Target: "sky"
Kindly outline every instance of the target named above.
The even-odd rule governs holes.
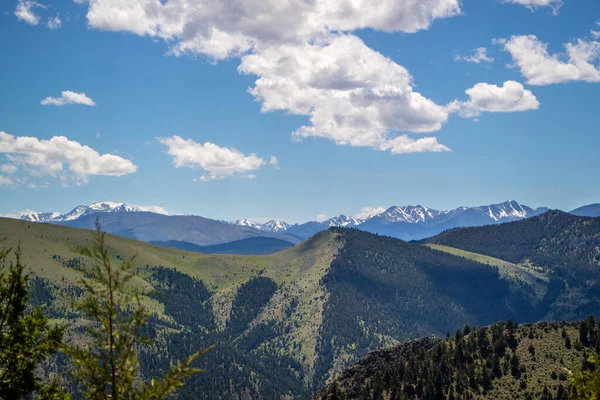
[[[4,0],[0,10],[0,215],[14,215],[24,210],[67,212],[78,205],[104,200],[165,207],[170,213],[193,214],[224,220],[247,218],[262,221],[275,218],[297,223],[342,214],[353,215],[392,205],[424,205],[438,209],[491,204],[513,199],[532,207],[545,206],[567,210],[600,201],[600,3],[596,0],[311,0],[247,0],[236,2],[198,0]]]

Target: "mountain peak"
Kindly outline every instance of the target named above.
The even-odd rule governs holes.
[[[156,206],[146,207],[130,205],[121,202],[103,201],[97,201],[88,206],[82,205],[77,206],[69,212],[64,214],[55,212],[53,213],[47,213],[29,212],[20,216],[19,219],[35,222],[61,222],[74,220],[82,216],[96,212],[150,212],[167,215],[169,214],[165,209]]]
[[[271,220],[259,226],[258,229],[264,231],[273,232],[277,232],[284,231],[290,228],[291,225],[283,221],[279,220]]]
[[[334,217],[322,222],[322,224],[328,227],[354,227],[359,225],[364,221],[359,219],[358,219],[342,214],[340,216]]]
[[[382,223],[387,224],[404,222],[405,223],[427,223],[442,213],[440,211],[432,209],[419,205],[414,206],[410,205],[408,206],[392,206],[382,213],[374,217],[380,219]]]

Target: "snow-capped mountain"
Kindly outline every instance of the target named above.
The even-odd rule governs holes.
[[[392,206],[382,213],[370,218],[379,220],[380,223],[384,224],[388,224],[401,222],[410,223],[423,223],[428,224],[441,214],[443,212],[422,206],[418,205],[416,206]]]
[[[372,217],[366,221],[385,225],[399,223],[421,224],[429,226],[434,225],[448,221],[454,218],[463,218],[467,216],[471,218],[477,218],[489,220],[489,223],[495,223],[512,221],[537,215],[547,210],[547,208],[540,208],[536,210],[526,206],[522,205],[515,201],[511,200],[503,203],[486,206],[469,207],[463,206],[447,211],[441,211],[418,205],[416,206],[392,206],[382,213]]]
[[[511,200],[498,204],[485,206],[469,207],[463,206],[447,211],[440,211],[421,206],[391,207],[382,213],[365,221],[359,228],[370,232],[387,235],[407,240],[416,240],[435,235],[452,228],[497,224],[536,216],[548,210],[544,207],[533,209]]]
[[[29,212],[20,216],[19,219],[35,222],[59,222],[72,221],[82,216],[98,212],[122,212],[126,213],[133,212],[151,212],[168,215],[167,211],[157,207],[145,207],[129,205],[124,203],[105,201],[103,202],[95,202],[88,206],[81,205],[76,207],[68,213],[63,214],[55,212],[53,213],[47,213]]]
[[[261,224],[251,221],[247,219],[239,219],[234,222],[234,226],[235,225],[254,228],[258,229],[261,225]]]
[[[474,207],[474,208],[495,221],[506,221],[526,218],[536,211],[529,207],[522,205],[515,201],[511,200],[500,204],[478,207]],[[542,209],[546,211],[547,207]]]
[[[47,213],[40,213],[33,211],[31,211],[26,213],[19,216],[19,219],[32,222],[41,222],[41,223],[50,221],[62,215],[62,214],[57,212]]]
[[[288,230],[291,226],[291,225],[283,221],[279,220],[271,220],[257,227],[258,230],[269,232],[280,232]]]
[[[263,224],[259,223],[246,219],[238,219],[233,224],[235,225],[253,228],[261,231],[270,232],[282,232],[288,230],[292,225],[280,220],[271,220]]]
[[[353,217],[344,215],[343,214],[336,217],[331,218],[321,223],[327,227],[355,227],[361,224],[364,221]]]
[[[321,231],[334,227],[353,227],[370,232],[391,236],[407,240],[421,239],[435,235],[450,228],[489,225],[513,221],[538,215],[548,210],[544,207],[533,209],[512,200],[497,204],[473,207],[462,206],[451,210],[443,211],[419,205],[413,206],[393,206],[380,213],[363,220],[352,216],[340,215],[321,222],[313,221],[291,225],[281,220],[272,220],[265,223],[260,223],[247,219],[241,219],[229,224],[255,229],[254,236],[261,230],[265,236],[284,234],[296,239],[309,237]],[[84,217],[93,213],[133,213],[148,212],[156,214],[169,214],[159,207],[147,207],[130,205],[125,203],[105,201],[76,207],[68,213],[40,213],[29,211],[20,216],[20,219],[36,222],[75,224]]]

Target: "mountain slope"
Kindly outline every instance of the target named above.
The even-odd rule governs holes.
[[[293,243],[279,239],[262,237],[256,237],[210,246],[200,246],[192,243],[180,241],[167,241],[163,242],[157,241],[149,242],[151,243],[160,246],[198,252],[208,254],[234,254],[247,255],[270,254],[278,252],[294,246]]]
[[[496,265],[472,260],[417,244],[374,235],[354,229],[335,228],[321,233],[294,247],[275,254],[258,256],[210,255],[165,248],[129,239],[108,235],[111,258],[116,262],[137,253],[134,265],[137,275],[131,283],[148,293],[141,299],[153,312],[148,335],[154,338],[154,347],[140,356],[144,377],[154,376],[199,346],[219,343],[218,350],[200,363],[209,372],[193,378],[182,394],[184,398],[226,399],[233,398],[304,398],[368,352],[421,336],[434,334],[440,336],[465,324],[482,325],[509,318],[521,321],[538,320],[550,315],[570,317],[571,311],[556,305],[565,288],[542,271],[539,281],[531,282],[519,267],[508,273],[500,271]],[[70,249],[91,243],[92,231],[0,218],[0,238],[6,237],[10,246],[20,242],[24,249],[24,259],[34,274],[32,298],[39,304],[49,304],[47,311],[52,318],[69,321],[69,335],[81,335],[84,322],[69,309],[67,299],[78,295],[77,281],[90,266],[85,259],[73,254]],[[585,305],[586,298],[573,298],[570,304]]]
[[[271,237],[296,243],[300,240],[293,236],[279,233],[267,232],[248,227],[244,227],[201,217],[176,215],[170,216],[146,212],[136,212],[134,213],[95,213],[82,216],[74,220],[60,223],[68,226],[86,229],[94,229],[96,218],[100,219],[104,230],[110,233],[143,241],[167,241],[172,240],[188,242],[203,246],[219,244],[254,237]]]
[[[574,210],[570,211],[570,214],[577,215],[575,216],[592,217],[600,217],[600,203],[598,204],[593,204],[585,206],[580,207]]]
[[[314,396],[314,400],[337,399],[469,399],[473,398],[507,400],[520,399],[567,400],[569,390],[566,369],[579,369],[589,355],[600,350],[599,332],[600,328],[592,319],[579,324],[561,323],[543,323],[518,326],[512,322],[495,324],[489,327],[471,329],[467,327],[446,339],[426,338],[405,343],[391,349],[373,352],[347,369],[337,380]],[[584,343],[579,341],[581,324],[588,333]]]
[[[526,262],[542,267],[562,278],[568,279],[597,278],[600,270],[600,218],[589,218],[579,217],[559,211],[550,211],[536,217],[512,223],[490,226],[450,230],[428,240],[428,243],[445,245],[502,259],[516,264]]]
[[[437,244],[497,258],[545,273],[554,281],[553,287],[557,290],[561,285],[560,294],[547,318],[554,319],[562,318],[577,319],[585,318],[588,314],[595,314],[600,305],[600,218],[587,218],[574,216],[560,211],[551,211],[534,218],[502,225],[450,230],[428,240],[429,244]]]

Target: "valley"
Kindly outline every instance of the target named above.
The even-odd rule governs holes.
[[[109,234],[110,257],[116,262],[138,254],[133,261],[137,275],[130,283],[144,292],[143,303],[152,313],[149,331],[155,343],[152,350],[141,354],[144,378],[155,376],[168,368],[170,362],[197,348],[217,344],[214,354],[199,362],[209,373],[194,376],[181,392],[185,395],[205,399],[252,398],[306,398],[343,373],[344,369],[370,352],[426,336],[440,337],[465,325],[484,326],[498,321],[581,320],[598,310],[597,281],[599,227],[597,220],[552,211],[530,219],[499,225],[451,230],[424,242],[410,243],[349,228],[331,228],[288,249],[269,255],[209,254],[163,247]],[[91,266],[72,249],[90,244],[93,232],[59,225],[0,218],[0,236],[3,246],[23,246],[23,258],[32,275],[32,300],[37,304],[48,304],[47,314],[57,321],[69,321],[68,336],[81,336],[82,318],[70,310],[66,298],[79,294],[78,281]],[[66,367],[64,358],[53,359],[48,370]]]

